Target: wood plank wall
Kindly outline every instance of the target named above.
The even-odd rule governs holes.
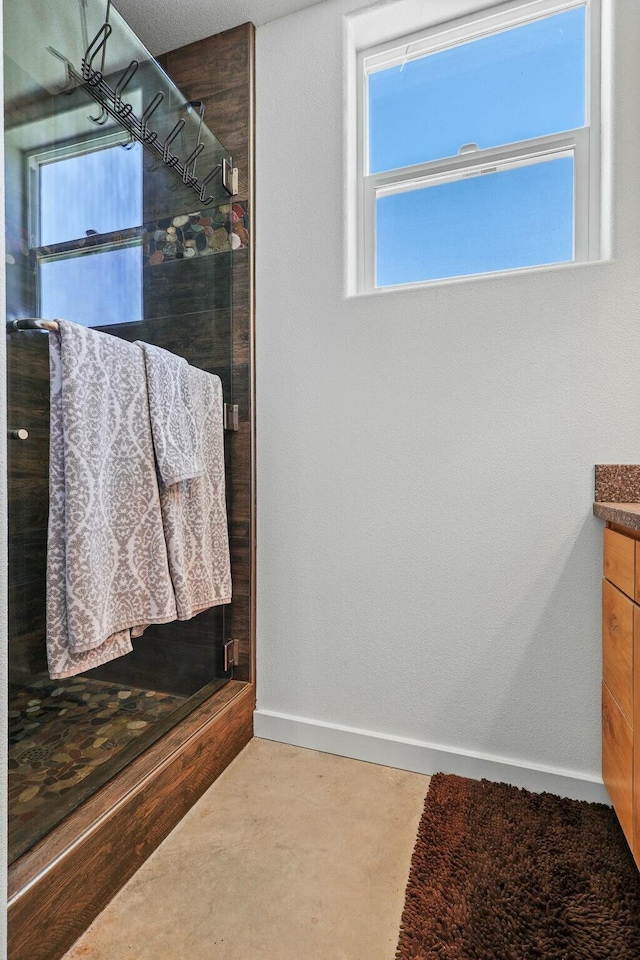
[[[7,335],[7,370],[8,430],[28,429],[29,441],[10,440],[8,446],[9,640],[10,678],[19,682],[46,668],[44,637],[45,556],[48,507],[49,367],[47,337],[35,332]],[[23,154],[14,141],[11,130],[29,119],[20,105],[5,103],[5,122],[8,128],[5,146],[5,189],[7,250],[6,281],[7,319],[35,315],[36,305],[33,262],[27,247],[25,182]],[[51,109],[50,98],[41,106],[41,114],[47,116]]]
[[[254,65],[255,31],[253,24],[247,23],[236,28],[172,51],[159,58],[161,64],[188,100],[202,100],[205,104],[205,122],[231,153],[239,172],[239,199],[249,203],[251,241],[248,247],[233,253],[233,401],[239,405],[240,431],[231,437],[232,498],[230,524],[233,590],[231,635],[240,641],[240,667],[234,671],[234,679],[253,680],[255,577],[255,512],[253,499],[254,374],[252,361],[254,309],[253,253],[254,249]]]

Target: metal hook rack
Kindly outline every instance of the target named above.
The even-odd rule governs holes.
[[[123,93],[138,70],[139,62],[133,59],[121,74],[113,89],[105,80],[104,73],[106,46],[113,29],[107,19],[102,25],[86,49],[82,62],[82,76],[77,75],[70,64],[69,69],[101,108],[101,113],[91,120],[102,125],[109,116],[121,125],[131,137],[139,142],[180,176],[184,184],[197,194],[201,205],[205,207],[215,202],[215,198],[207,189],[208,183],[220,172],[222,185],[229,196],[236,196],[238,192],[238,170],[224,158],[202,180],[196,176],[196,161],[205,148],[201,140],[204,106],[203,101],[191,101],[186,104],[187,108],[199,108],[200,119],[196,145],[184,161],[170,148],[187,124],[184,118],[179,119],[164,141],[159,140],[157,131],[150,129],[149,120],[165,98],[161,90],[155,95],[139,117],[135,113],[131,104],[123,100]],[[101,53],[100,69],[94,69],[93,63]]]

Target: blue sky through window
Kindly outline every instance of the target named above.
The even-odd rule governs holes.
[[[142,245],[138,245],[82,254],[67,258],[41,261],[39,265],[40,287],[40,315],[50,319],[61,318],[86,326],[99,326],[138,321],[142,319],[143,296],[142,285]]]
[[[45,163],[39,167],[40,189],[40,245],[48,245],[85,237],[87,229],[105,233],[140,225],[143,218],[142,193],[142,146],[137,143],[126,149],[118,145]]]
[[[378,287],[569,261],[574,258],[574,164],[572,156],[543,162],[380,197],[376,205],[377,231],[377,283]]]
[[[580,7],[453,47],[368,75],[369,135],[369,173],[375,173],[455,155],[463,144],[476,143],[483,149],[581,127],[585,124],[586,50],[586,8]]]
[[[60,159],[40,165],[40,246],[84,238],[89,230],[102,234],[139,226],[143,218],[142,175],[142,146],[136,143],[129,150],[117,145]],[[39,261],[40,312],[43,317],[67,319],[86,326],[98,326],[136,321],[142,319],[142,246],[137,245],[103,250],[97,248],[63,258]]]

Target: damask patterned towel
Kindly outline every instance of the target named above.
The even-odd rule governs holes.
[[[199,429],[199,444],[204,470],[203,476],[167,486],[160,482],[160,495],[169,563],[179,619],[185,620],[210,607],[230,602],[232,593],[225,493],[225,479],[222,384],[219,378],[189,365],[190,388]]]
[[[173,621],[177,614],[165,543],[150,425],[144,358],[139,348],[119,338],[59,320],[60,334],[50,334],[51,402],[49,525],[47,563],[47,653],[51,678],[70,677],[132,651],[131,637],[140,636],[146,624]]]
[[[199,434],[191,382],[190,369],[186,360],[161,348],[136,340],[136,345],[142,349],[145,361],[152,433],[158,472],[164,484],[168,486],[181,481],[201,476],[204,472],[201,455],[198,448]]]

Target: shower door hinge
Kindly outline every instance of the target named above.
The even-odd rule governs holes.
[[[232,404],[224,403],[223,415],[224,421],[224,430],[236,432],[239,430],[239,409],[237,404]]]
[[[232,667],[239,666],[239,640],[233,639],[224,644],[224,670],[227,671]]]
[[[238,174],[238,168],[232,166],[227,160],[223,158],[222,165],[222,184],[227,193],[231,196],[235,196],[239,193]]]

